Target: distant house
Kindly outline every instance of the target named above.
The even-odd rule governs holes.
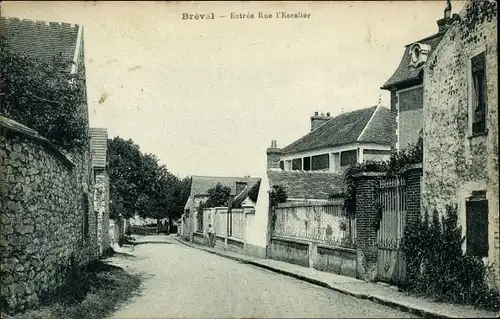
[[[267,151],[269,169],[280,169],[286,171],[318,171],[339,173],[348,166],[372,160],[386,160],[390,158],[391,133],[390,129],[391,117],[389,109],[381,106],[375,106],[341,114],[331,118],[328,112],[326,116],[316,114],[311,117],[311,132],[282,149],[278,148],[275,141],[271,142],[271,147]]]
[[[398,67],[394,73],[384,84],[381,88],[390,92],[391,109],[392,119],[390,127],[392,139],[391,144],[393,149],[403,149],[416,142],[423,127],[423,94],[424,90],[423,86],[424,66],[429,56],[440,43],[447,29],[452,22],[450,15],[451,7],[445,11],[445,17],[437,21],[438,27],[438,31],[434,34],[409,44],[405,46],[405,51]]]
[[[90,142],[92,159],[92,163],[94,183],[94,209],[97,216],[97,235],[100,255],[110,247],[109,234],[109,176],[107,170],[107,146],[108,136],[106,128],[94,128],[90,127]]]
[[[429,210],[436,209],[442,213],[448,203],[457,205],[462,234],[466,238],[462,248],[466,254],[481,257],[496,272],[497,286],[500,290],[500,239],[499,208],[498,131],[498,73],[497,30],[497,1],[485,0],[483,1],[467,1],[459,15],[454,18],[450,27],[429,56],[424,72],[423,116],[424,120],[423,207]]]
[[[191,176],[191,190],[190,195],[185,205],[183,219],[182,218],[183,228],[182,233],[185,238],[190,238],[194,232],[198,230],[197,214],[200,203],[205,201],[209,198],[208,190],[216,186],[218,183],[231,189],[231,195],[235,196],[239,194],[248,186],[252,186],[259,181],[259,178],[245,177],[227,177],[205,176]]]

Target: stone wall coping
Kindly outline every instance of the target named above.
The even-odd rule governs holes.
[[[290,242],[293,242],[301,244],[308,245],[313,242],[308,240],[296,238],[285,236],[279,236],[273,235],[272,238],[273,239]]]
[[[72,160],[57,147],[41,135],[36,131],[11,119],[1,116],[0,117],[0,128],[2,135],[6,129],[7,130],[20,136],[25,137],[41,145],[53,153],[53,155],[63,162],[64,165],[71,169],[76,166],[75,165]]]
[[[354,254],[356,254],[356,249],[332,245],[328,245],[330,244],[315,240],[309,240],[297,238],[286,236],[279,236],[273,235],[272,238],[273,239],[290,242],[293,242],[307,245],[312,244],[316,244],[318,248],[319,247],[334,250],[346,252]]]
[[[349,248],[337,246],[334,246],[326,244],[318,244],[317,247],[319,247],[332,250],[347,252],[349,253],[356,254],[356,249]]]
[[[354,178],[367,177],[382,177],[387,175],[387,173],[383,172],[362,172],[353,175]]]
[[[241,243],[244,243],[244,240],[234,237],[230,236],[225,238],[229,239],[228,240]]]

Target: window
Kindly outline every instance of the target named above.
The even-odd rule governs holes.
[[[304,157],[303,160],[304,165],[303,168],[306,172],[307,171],[311,170],[311,158],[309,157]]]
[[[357,150],[351,150],[349,151],[341,152],[340,159],[340,166],[342,167],[354,165],[357,163]]]
[[[280,169],[284,170],[284,161],[280,161],[279,165]]]
[[[472,132],[473,135],[486,132],[486,93],[485,54],[484,52],[472,58],[471,62],[472,86],[472,107],[471,112]]]
[[[302,168],[302,159],[300,158],[296,159],[293,159],[292,162],[292,170],[301,170]]]
[[[84,192],[82,200],[83,214],[83,232],[84,238],[87,238],[89,234],[89,203],[88,194]]]
[[[314,170],[325,170],[329,169],[329,154],[323,154],[321,155],[313,156],[312,159],[311,169]]]
[[[466,254],[479,257],[488,257],[488,203],[484,191],[479,192],[474,192],[473,194],[466,203]]]

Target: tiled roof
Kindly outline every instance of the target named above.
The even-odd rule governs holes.
[[[108,136],[106,128],[94,128],[90,127],[90,142],[92,157],[92,163],[93,167],[106,168],[107,152],[107,144]]]
[[[326,122],[318,128],[282,149],[282,154],[288,154],[350,144],[358,142],[368,142],[383,145],[390,145],[390,110],[381,106],[374,106],[367,108],[357,110],[339,115]]]
[[[401,84],[406,82],[413,81],[421,79],[421,73],[423,70],[423,65],[417,68],[410,66],[410,58],[409,51],[411,44],[406,46],[404,54],[400,63],[398,67],[392,76],[386,82],[381,88],[389,90],[393,87]],[[441,32],[415,42],[430,45],[431,49],[428,55],[430,55],[437,46],[441,40],[445,32]]]
[[[207,195],[209,189],[215,187],[219,182],[222,186],[226,186],[231,188],[231,195],[236,196],[236,182],[246,182],[248,186],[253,186],[260,178],[244,177],[226,177],[204,176],[192,176],[191,191],[191,196],[198,195]]]
[[[232,203],[234,205],[233,207],[241,205],[242,202],[247,198],[249,193],[252,188],[253,184],[252,186],[248,186],[239,193],[241,194],[237,194]]]
[[[53,56],[61,54],[64,60],[69,62],[73,61],[77,45],[79,25],[64,23],[39,21],[25,20],[21,20],[17,18],[0,17],[0,36],[5,36],[5,42],[8,48],[14,52],[21,54],[25,54],[30,57],[46,62],[50,62]]]
[[[338,173],[302,171],[279,171],[269,170],[267,173],[270,188],[274,185],[281,185],[285,188],[288,198],[301,199],[328,199],[331,193],[345,190],[346,187],[343,175]]]

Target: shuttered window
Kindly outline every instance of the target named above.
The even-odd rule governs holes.
[[[488,257],[488,202],[484,195],[471,197],[466,203],[466,254],[479,257]]]
[[[482,133],[486,131],[486,75],[485,54],[484,52],[474,57],[471,61],[472,69],[472,104],[472,134],[478,134]]]

